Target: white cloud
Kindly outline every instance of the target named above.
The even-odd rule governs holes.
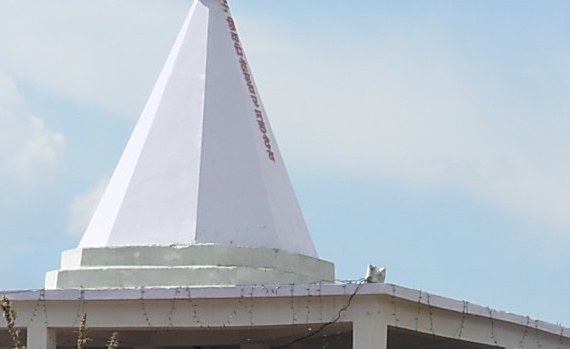
[[[505,74],[509,67],[490,67],[476,64],[474,59],[454,52],[447,46],[422,28],[409,23],[380,32],[372,22],[365,33],[352,33],[349,25],[339,24],[340,30],[324,25],[329,36],[316,38],[299,23],[289,23],[280,18],[256,17],[255,21],[241,17],[238,21],[242,37],[274,128],[286,157],[310,168],[400,180],[416,190],[435,190],[442,187],[463,191],[508,213],[543,222],[570,232],[570,162],[565,160],[570,149],[567,93],[547,99],[521,94]],[[0,17],[1,67],[42,87],[72,99],[136,117],[141,109],[186,12],[190,2],[138,0],[113,0],[91,1],[63,0],[45,3],[34,0],[7,0]],[[541,70],[548,65],[555,67],[564,88],[570,87],[569,55],[560,54],[561,61],[530,64],[516,76],[527,86],[548,85]],[[50,159],[50,153],[44,151],[52,138],[37,137],[29,144],[28,157]],[[482,47],[479,53],[484,62],[493,60],[493,47]],[[42,135],[42,123],[30,117],[28,125]],[[20,157],[20,164],[27,163],[26,157]]]
[[[45,2],[34,0],[5,0],[0,11],[0,40],[2,47],[0,58],[0,67],[11,75],[28,80],[35,85],[80,103],[92,105],[113,112],[136,117],[142,109],[144,100],[147,96],[172,43],[189,4],[185,1],[125,0],[119,2],[112,0],[89,1],[65,0]]]
[[[13,81],[0,73],[0,180],[22,184],[32,184],[37,182],[43,177],[47,177],[56,170],[61,158],[64,148],[64,136],[47,128],[41,119],[26,112],[24,103]]]
[[[69,207],[67,230],[68,233],[73,236],[81,236],[86,228],[108,184],[109,178],[104,178],[98,182],[95,186],[91,188],[87,191],[79,195],[73,199]]]
[[[276,38],[265,36],[266,31],[250,31],[246,24],[244,35],[255,45],[248,52],[273,125],[286,156],[308,169],[399,180],[415,190],[437,190],[441,188],[461,191],[523,221],[541,222],[559,231],[570,232],[570,163],[567,159],[570,148],[570,106],[565,93],[538,92],[549,96],[530,98],[521,90],[544,84],[540,79],[545,74],[523,73],[516,76],[527,86],[512,85],[504,67],[482,69],[467,58],[454,55],[449,47],[424,37],[394,37],[390,39],[359,42],[338,41],[332,49],[324,49],[312,43],[304,43],[288,28],[292,35],[283,37],[282,45],[263,45]],[[544,62],[543,70],[562,66],[564,62]],[[561,69],[560,78],[570,71]],[[562,81],[570,87],[570,80]]]

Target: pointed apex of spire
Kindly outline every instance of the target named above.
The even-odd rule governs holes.
[[[199,0],[194,3],[101,201],[80,243],[79,248],[131,246],[213,244],[272,248],[312,257],[317,256],[294,194],[283,162],[259,95],[232,16],[226,0]]]

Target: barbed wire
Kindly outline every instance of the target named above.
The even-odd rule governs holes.
[[[144,297],[146,292],[145,288],[141,286],[140,291],[140,297],[139,302],[143,317],[148,327],[153,327],[151,323],[150,319],[146,306]]]
[[[354,298],[357,294],[364,283],[360,282],[354,291],[350,296],[347,301],[345,305],[339,309],[339,310],[332,320],[321,325],[318,329],[311,333],[301,337],[291,340],[288,344],[281,346],[276,347],[275,349],[281,349],[290,348],[297,343],[304,341],[308,339],[316,336],[330,326],[338,322],[342,317],[344,313],[350,306]]]
[[[315,338],[322,338],[323,345],[332,345],[336,341],[346,341],[342,327],[336,327],[336,335],[331,331],[325,331],[329,327],[344,320],[343,316],[355,297],[366,284],[362,278],[357,280],[342,280],[343,295],[347,297],[344,303],[338,304],[342,298],[324,293],[320,282],[302,286],[294,284],[271,286],[256,285],[252,286],[241,286],[225,323],[209,320],[207,324],[202,322],[200,313],[206,314],[210,307],[200,308],[191,287],[173,289],[173,298],[165,300],[170,302],[170,310],[159,317],[153,307],[148,308],[147,288],[140,288],[139,307],[144,323],[153,331],[163,331],[167,328],[176,328],[183,317],[176,314],[189,314],[197,329],[248,325],[247,342],[254,340],[254,327],[261,325],[256,323],[257,302],[256,294],[272,294],[278,297],[289,297],[290,306],[291,326],[307,325],[306,333],[290,340],[279,348],[292,348],[296,343]],[[453,340],[463,340],[469,317],[482,317],[479,313],[470,314],[470,304],[464,300],[456,330],[448,337],[438,333],[447,331],[450,327],[436,329],[437,314],[432,294],[419,290],[417,294],[417,310],[414,317],[407,325],[412,329],[401,328],[406,331],[414,331],[420,334],[431,334],[435,340],[428,343],[436,343]],[[519,349],[530,348],[566,348],[565,328],[560,325],[560,331],[555,334],[558,338],[557,346],[552,344],[552,336],[546,336],[540,321],[527,318],[524,328],[520,328],[520,339],[517,344]],[[31,311],[27,327],[39,319],[43,319],[43,325],[49,328],[51,308],[48,303],[46,290],[39,290],[37,299]],[[400,328],[402,324],[402,315],[409,316],[411,311],[400,309],[399,305],[401,301],[410,302],[404,298],[398,298],[396,285],[391,285],[390,300],[391,313],[389,326]],[[490,344],[496,347],[504,347],[500,337],[512,338],[512,335],[506,336],[504,326],[497,327],[495,311],[487,306],[487,316],[490,326],[489,336]],[[77,325],[77,319],[83,315],[89,302],[84,289],[79,289],[77,294],[75,316],[69,326],[73,328]],[[323,320],[324,314],[333,315],[329,321]],[[353,288],[348,291],[350,285],[357,285]],[[323,304],[327,304],[326,313]],[[545,346],[546,341],[551,344]]]

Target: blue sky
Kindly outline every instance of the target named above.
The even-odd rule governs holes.
[[[362,278],[368,263],[386,266],[389,282],[569,326],[567,298],[570,237],[570,98],[569,1],[360,1],[290,0],[285,2],[250,0],[233,2],[233,10],[256,80],[320,257],[336,262],[338,279]],[[58,267],[61,250],[75,248],[99,194],[115,165],[192,1],[92,0],[5,0],[0,16],[0,233],[4,241],[0,262],[0,289],[42,288],[44,272]]]

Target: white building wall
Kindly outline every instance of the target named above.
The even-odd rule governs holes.
[[[202,298],[194,296],[208,290],[181,289],[167,291],[175,293],[175,297],[156,299],[157,290],[120,290],[127,300],[74,300],[67,295],[65,300],[16,301],[13,306],[18,310],[20,326],[28,328],[28,349],[55,349],[56,342],[61,345],[67,336],[71,338],[82,313],[88,313],[88,331],[117,331],[130,341],[141,341],[140,345],[154,348],[158,347],[213,343],[241,345],[251,349],[267,347],[271,343],[284,343],[309,336],[323,324],[338,319],[329,330],[311,338],[337,335],[344,331],[352,331],[353,349],[385,348],[390,328],[398,328],[420,333],[484,344],[493,347],[537,349],[570,349],[570,341],[566,333],[561,336],[555,326],[494,312],[492,317],[484,315],[485,308],[467,304],[466,312],[444,309],[435,297],[431,299],[432,304],[406,299],[402,296],[392,297],[387,294],[370,294],[364,286],[348,305],[352,289],[343,290],[340,285],[324,290],[314,287],[284,285],[279,287],[243,287],[230,289],[231,295],[225,298]],[[223,292],[212,288],[211,293]],[[329,294],[333,288],[337,295]]]

